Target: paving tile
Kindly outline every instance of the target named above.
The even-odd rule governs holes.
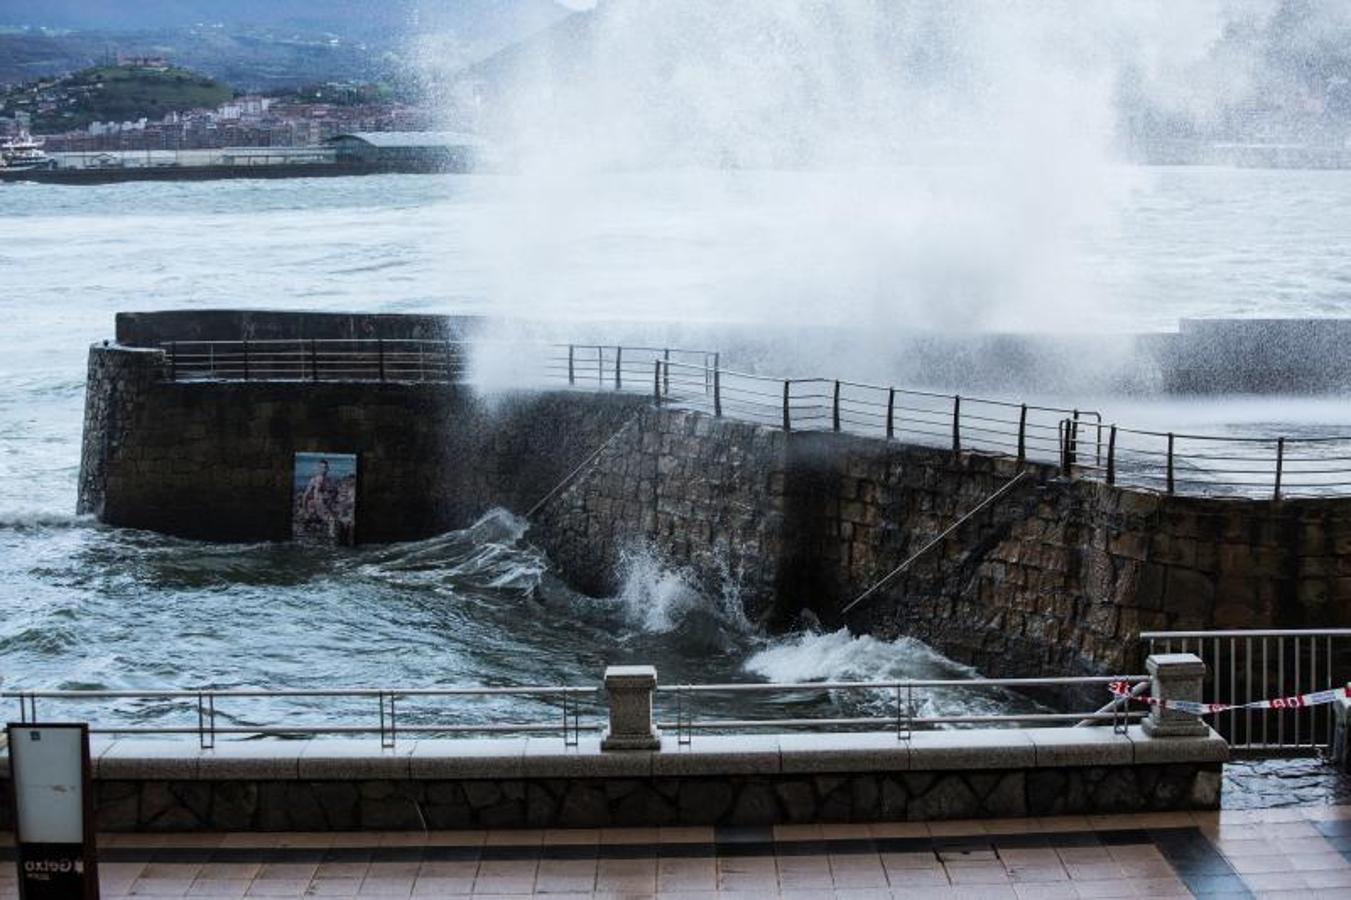
[[[1133,897],[1137,896],[1132,881],[1125,879],[1116,879],[1114,880],[1105,880],[1078,882],[1073,882],[1077,895],[1081,898],[1112,898]]]
[[[309,879],[299,880],[271,879],[267,880],[255,879],[250,885],[245,897],[304,897],[310,883]]]
[[[932,850],[917,852],[880,853],[879,858],[884,867],[889,870],[894,869],[900,870],[922,868],[937,868],[940,864],[938,858]]]
[[[1074,900],[1079,897],[1074,885],[1067,881],[1059,883],[1033,883],[1025,884],[1015,883],[1013,887],[1016,894],[1021,900]]]
[[[183,897],[194,884],[194,879],[146,878],[139,878],[129,887],[128,894],[135,896]]]
[[[454,878],[420,877],[414,883],[412,897],[444,897],[467,896],[472,893],[473,881]]]
[[[1311,888],[1320,889],[1351,888],[1351,869],[1342,868],[1338,869],[1306,871],[1302,873],[1305,883]]]
[[[407,897],[411,896],[416,878],[409,876],[401,876],[379,877],[369,875],[363,880],[358,892],[358,897]]]
[[[311,881],[306,896],[314,896],[348,898],[357,897],[360,891],[363,878],[335,878],[317,877]]]
[[[953,886],[984,885],[1004,885],[1012,883],[1008,872],[1002,864],[997,862],[992,864],[981,863],[965,864],[945,864],[949,880]]]
[[[1009,866],[1007,870],[1011,881],[1016,884],[1046,884],[1070,881],[1069,875],[1061,865],[1055,865],[1021,865]]]
[[[250,884],[250,880],[244,879],[207,879],[199,878],[189,889],[186,896],[191,897],[228,897],[233,898],[244,897]]]

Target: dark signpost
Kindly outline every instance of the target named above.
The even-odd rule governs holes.
[[[10,723],[7,728],[17,855],[19,897],[23,900],[97,900],[99,893],[97,871],[88,729],[86,724]]]

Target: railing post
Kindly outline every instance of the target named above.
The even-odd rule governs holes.
[[[1167,701],[1201,702],[1206,666],[1197,655],[1190,653],[1152,654],[1146,658],[1146,669],[1151,678],[1151,697],[1157,702],[1151,703],[1149,714],[1142,726],[1144,733],[1151,737],[1203,737],[1209,734],[1210,729],[1197,715],[1168,707]]]
[[[383,338],[377,338],[378,367],[379,369],[379,379],[382,384],[385,380],[385,369],[384,346]]]
[[[1279,437],[1277,441],[1277,453],[1274,488],[1274,499],[1277,500],[1281,499],[1281,493],[1283,473],[1283,462],[1285,441],[1285,437]]]
[[[1171,495],[1174,493],[1175,487],[1174,446],[1175,441],[1173,432],[1168,432],[1167,437],[1166,481],[1167,493]]]
[[[176,340],[170,343],[170,365],[171,381],[177,381],[177,361]]]
[[[249,379],[249,358],[248,341],[243,339],[242,343],[243,369],[243,380],[248,381]]]
[[[1080,422],[1080,412],[1077,408],[1072,411],[1072,438],[1071,453],[1073,462],[1077,462],[1077,446],[1078,430]]]
[[[663,396],[669,396],[670,380],[669,366],[670,362],[670,348],[665,348],[664,354],[663,389]]]
[[[786,432],[791,431],[790,402],[790,380],[785,380],[783,384],[783,407],[782,411],[783,425],[783,430]]]
[[[622,390],[622,346],[616,346],[614,387],[616,391]]]
[[[1069,463],[1068,450],[1068,419],[1062,419],[1058,425],[1058,435],[1057,433],[1059,459],[1061,472],[1061,477],[1072,478],[1072,471]]]
[[[840,381],[835,379],[833,393],[832,422],[834,432],[838,433],[841,429],[840,422]]]
[[[889,441],[894,438],[894,419],[895,397],[895,387],[888,387],[888,395],[886,419],[886,437]]]
[[[715,362],[715,366],[713,370],[713,383],[714,413],[719,419],[722,415],[722,408],[720,384],[720,371]]]
[[[568,348],[568,380],[569,386],[575,386],[575,346],[569,343]]]
[[[960,411],[961,399],[959,395],[954,395],[953,418],[952,434],[953,440],[953,451],[954,455],[959,455],[961,448],[960,425]]]
[[[310,356],[312,381],[318,382],[319,376],[317,350],[317,341],[314,339],[310,339]]]
[[[653,695],[657,685],[657,671],[653,666],[635,665],[631,666],[610,666],[605,669],[604,682],[608,700],[609,724],[602,735],[601,746],[602,751],[623,750],[659,750],[661,745],[660,732],[654,725],[652,716]]]
[[[1020,463],[1024,461],[1026,457],[1026,433],[1027,411],[1027,404],[1023,403],[1020,407],[1020,414],[1018,434],[1017,455],[1017,459]]]
[[[662,401],[661,383],[662,373],[662,360],[654,360],[654,379],[653,383],[654,395],[654,402],[659,406]]]
[[[1108,485],[1115,485],[1115,451],[1117,431],[1117,427],[1114,423],[1110,428],[1109,433],[1106,478]]]

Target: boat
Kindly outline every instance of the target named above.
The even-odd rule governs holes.
[[[20,131],[17,136],[0,139],[0,172],[39,170],[50,170],[57,168],[57,162],[43,151],[43,140],[34,138],[26,132]]]

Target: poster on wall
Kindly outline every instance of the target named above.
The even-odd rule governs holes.
[[[358,457],[354,454],[304,452],[295,454],[293,488],[292,531],[293,539],[344,546],[355,544],[355,529]]]

